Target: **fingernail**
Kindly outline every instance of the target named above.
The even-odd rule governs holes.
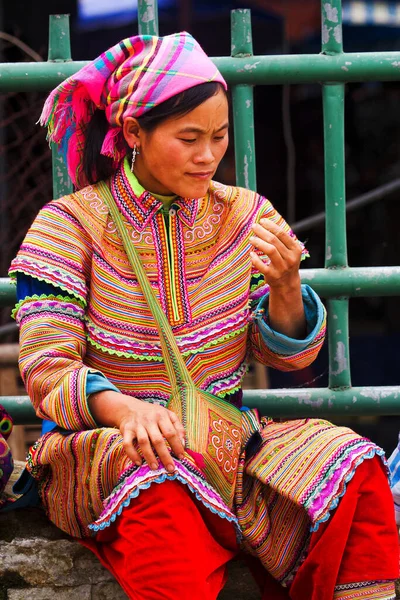
[[[156,470],[158,468],[158,464],[156,462],[152,462],[154,463],[151,463],[150,467],[152,470]]]
[[[182,460],[185,458],[185,455],[183,454],[179,454],[178,457],[181,461]]]
[[[174,465],[170,464],[166,466],[166,468],[168,472],[172,473],[176,470],[175,469]]]
[[[135,464],[138,466],[141,466],[142,464],[142,462],[138,460],[136,462],[135,460]]]
[[[185,448],[186,442],[185,437],[184,439],[182,436],[181,441],[182,444]]]

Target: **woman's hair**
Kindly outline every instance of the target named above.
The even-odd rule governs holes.
[[[170,118],[183,116],[193,110],[201,104],[222,90],[226,93],[222,85],[217,82],[208,82],[190,88],[163,102],[150,110],[142,116],[136,119],[146,133],[151,133],[163,122]],[[104,138],[109,127],[104,110],[96,109],[88,125],[86,132],[83,160],[83,169],[88,181],[92,184],[110,177],[114,171],[112,158],[100,154]]]

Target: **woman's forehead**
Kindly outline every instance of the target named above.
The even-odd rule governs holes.
[[[192,110],[187,113],[168,120],[165,123],[169,128],[182,133],[205,133],[209,131],[222,131],[229,126],[229,114],[227,98],[222,91],[217,94],[209,98],[204,102]]]

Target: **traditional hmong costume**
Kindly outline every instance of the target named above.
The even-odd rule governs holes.
[[[21,372],[38,415],[56,425],[32,447],[27,467],[38,483],[39,492],[50,519],[62,529],[86,542],[118,579],[130,597],[149,600],[161,597],[214,600],[224,583],[225,564],[237,551],[239,543],[266,568],[257,575],[271,598],[289,597],[299,600],[363,598],[395,599],[393,580],[398,570],[397,540],[382,451],[367,439],[322,420],[308,419],[279,422],[244,412],[242,431],[225,431],[216,416],[207,434],[209,451],[219,458],[227,490],[233,487],[233,498],[209,484],[197,457],[174,458],[176,470],[171,476],[160,462],[158,470],[132,464],[124,452],[118,429],[99,427],[89,411],[88,394],[110,388],[146,401],[166,405],[172,392],[155,322],[131,266],[98,183],[45,205],[28,233],[9,272],[17,278],[19,302],[14,312],[21,331]],[[108,186],[171,327],[181,354],[197,387],[240,407],[242,381],[251,355],[266,365],[283,370],[302,368],[313,361],[325,337],[325,312],[316,294],[305,285],[302,290],[308,329],[306,340],[292,340],[270,329],[268,322],[268,290],[261,276],[252,271],[250,256],[251,225],[264,217],[291,231],[266,198],[247,190],[213,182],[202,199],[174,198],[168,203],[141,187],[123,157],[120,125],[124,115],[140,115],[146,99],[150,108],[168,98],[160,90],[171,96],[189,87],[183,75],[172,90],[162,85],[162,74],[190,73],[195,82],[224,80],[190,36],[182,34],[161,39],[147,36],[124,41],[60,86],[50,97],[44,113],[54,140],[61,143],[76,114],[80,116],[69,134],[69,167],[79,188],[82,184],[81,151],[85,125],[95,106],[109,109],[110,130],[104,149],[119,165]],[[232,465],[232,447],[243,445],[237,464]],[[190,57],[195,51],[198,70],[193,73]],[[121,103],[121,85],[130,102]]]

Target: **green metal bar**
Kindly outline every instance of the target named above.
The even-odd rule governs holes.
[[[395,266],[391,267],[365,267],[338,269],[300,269],[302,283],[309,284],[322,298],[361,297],[379,297],[400,295],[400,267]],[[7,278],[0,278],[0,306],[11,306],[16,300],[15,285]]]
[[[331,299],[327,301],[328,321],[328,336],[329,358],[329,388],[342,388],[351,387],[350,359],[349,352],[348,304],[348,299]]]
[[[226,57],[216,57],[212,59],[229,84],[268,85],[291,83],[353,82],[368,81],[396,81],[400,79],[400,52],[386,52],[356,53],[345,53],[333,56],[323,54],[309,55],[293,55],[253,56],[246,59]],[[49,90],[84,66],[89,61],[76,61],[65,63],[0,63],[0,91],[32,91]]]
[[[236,185],[254,190],[257,189],[256,180],[256,172],[254,126],[254,103],[252,86],[239,84],[232,87],[232,101],[234,125],[234,137],[236,172]],[[251,23],[251,11],[246,9],[231,10],[231,51],[232,57],[241,57],[246,59],[253,53]]]
[[[324,131],[325,163],[325,195],[326,217],[326,244],[325,267],[347,267],[346,214],[345,177],[344,136],[344,84],[324,84],[323,89]]]
[[[301,269],[300,271],[302,282],[310,285],[320,296],[325,298],[334,297],[363,297],[367,296],[371,297],[400,295],[400,267],[396,266],[394,267],[366,267],[335,269]]]
[[[322,0],[321,4],[322,14],[322,51],[328,55],[333,55],[343,52],[342,37],[342,4],[341,0],[330,0],[330,2],[326,2]]]
[[[261,413],[274,417],[288,417],[327,416],[331,418],[338,415],[352,416],[357,415],[369,416],[378,415],[400,415],[400,386],[370,387],[366,386],[353,388],[346,390],[331,390],[326,388],[255,390],[244,390],[244,405],[259,409]],[[28,396],[3,396],[0,401],[14,419],[16,424],[30,424],[38,422]]]
[[[60,63],[71,60],[70,32],[69,23],[69,15],[50,15],[49,20],[49,40],[48,61]],[[52,168],[53,190],[53,197],[56,198],[72,193],[73,186],[68,174],[67,168],[55,144],[51,144],[52,152]]]
[[[333,84],[325,83],[323,87],[325,172],[326,239],[325,267],[343,268],[347,266],[346,211],[345,182],[344,131],[344,84],[337,83]],[[351,380],[349,360],[348,307],[348,298],[328,300],[329,383],[329,388],[343,388],[351,386]],[[342,23],[341,0],[333,0],[327,2],[321,1],[322,30],[322,54],[332,56],[341,55],[343,51],[342,40]]]
[[[57,15],[50,15],[49,20],[49,37],[48,60],[50,61],[57,62],[71,61],[70,29],[69,26],[69,14],[59,14]]]
[[[0,279],[0,306],[10,306],[16,303],[16,286],[9,278],[5,277]]]
[[[157,0],[138,0],[138,24],[139,34],[144,35],[149,35],[158,36],[159,29],[158,20],[158,5]]]

